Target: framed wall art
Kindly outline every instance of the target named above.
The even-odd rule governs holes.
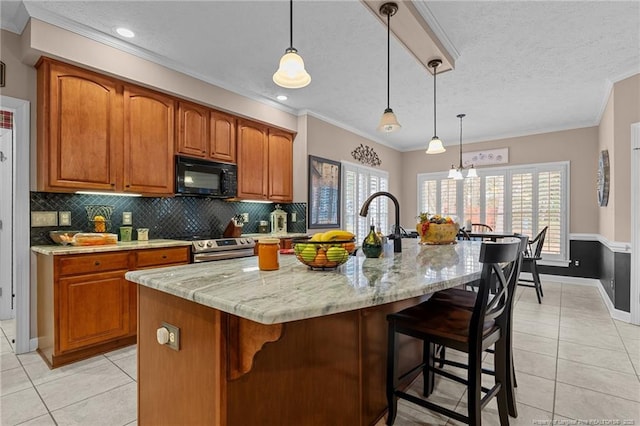
[[[475,167],[480,166],[502,164],[508,163],[508,148],[502,148],[498,149],[494,149],[482,151],[470,152],[463,152],[462,157],[463,167],[469,167],[472,165]]]
[[[335,228],[340,226],[340,190],[341,168],[340,162],[309,155],[308,174],[308,228]]]

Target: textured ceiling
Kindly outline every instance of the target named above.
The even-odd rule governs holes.
[[[303,57],[313,80],[308,87],[296,90],[279,89],[270,79],[288,42],[288,1],[113,1],[25,2],[25,8],[4,0],[0,3],[3,28],[20,32],[28,15],[90,36],[115,38],[125,49],[236,92],[274,104],[276,95],[286,93],[290,99],[280,103],[284,109],[297,113],[307,111],[377,141],[403,151],[422,148],[433,135],[433,77],[393,38],[391,44],[391,105],[403,127],[396,133],[385,135],[374,131],[386,104],[386,29],[364,5],[355,0],[330,1],[298,0],[294,3],[294,45]],[[567,1],[540,2],[510,1],[414,1],[426,18],[433,17],[457,53],[455,70],[437,76],[437,132],[446,145],[458,143],[459,122],[455,115],[465,112],[464,143],[597,125],[612,83],[640,71],[640,1],[623,2]],[[119,39],[112,29],[124,25],[138,34],[131,40]]]

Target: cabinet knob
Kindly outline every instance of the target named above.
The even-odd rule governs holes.
[[[95,261],[94,264],[96,266],[100,266],[101,265],[100,261]]]
[[[166,259],[167,257],[167,255],[162,255],[162,259]]]
[[[113,182],[110,183],[111,186],[115,186],[115,183]]]
[[[128,184],[124,186],[128,187],[126,188],[128,188],[131,186]]]

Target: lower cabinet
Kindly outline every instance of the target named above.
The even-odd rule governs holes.
[[[56,367],[135,343],[137,330],[137,287],[125,279],[125,273],[130,270],[145,268],[176,265],[189,263],[189,247],[166,248],[68,255],[37,255],[38,329],[38,351],[52,369]]]

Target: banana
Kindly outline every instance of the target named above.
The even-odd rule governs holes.
[[[323,241],[322,238],[324,233],[315,233],[310,239],[310,241]]]
[[[323,234],[320,241],[324,241],[328,242],[330,241],[351,240],[356,236],[354,234],[348,231],[342,230],[334,230],[332,231],[328,231]]]

